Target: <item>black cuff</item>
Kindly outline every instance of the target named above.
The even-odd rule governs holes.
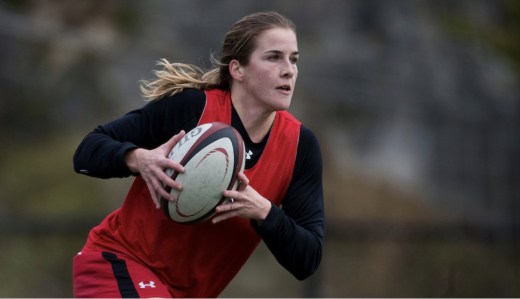
[[[261,234],[276,231],[280,225],[284,216],[284,213],[282,209],[273,204],[272,204],[269,212],[267,216],[261,224],[258,224],[255,220],[251,220],[251,224],[260,236]]]
[[[126,153],[131,150],[138,148],[138,146],[132,143],[128,142],[123,142],[125,143],[122,143],[114,158],[114,165],[116,170],[117,176],[124,177],[126,177],[130,175],[137,175],[137,173],[135,173],[131,172],[127,165],[126,166],[125,157]]]

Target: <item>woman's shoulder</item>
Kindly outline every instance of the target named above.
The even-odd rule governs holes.
[[[280,118],[285,122],[281,125],[284,127],[284,131],[287,132],[288,126],[293,128],[292,132],[298,134],[298,141],[299,147],[298,145],[299,150],[310,146],[313,147],[319,147],[319,143],[317,138],[311,129],[307,127],[293,115],[287,111],[279,111]]]
[[[190,103],[190,104],[194,101],[205,101],[205,93],[203,90],[192,88],[186,88],[179,92],[173,95],[168,95],[151,101],[150,103],[157,103],[161,105],[175,105],[179,104]]]
[[[299,143],[304,146],[302,148],[313,147],[313,148],[318,147],[319,149],[319,142],[316,136],[313,131],[309,128],[302,124],[300,127]]]
[[[206,99],[204,91],[197,89],[190,88],[186,88],[180,92],[173,95],[169,95],[156,99],[150,101],[145,105],[144,109],[150,111],[150,112],[155,111],[160,113],[164,113],[167,111],[174,112],[172,111],[193,110],[198,111],[203,109]]]

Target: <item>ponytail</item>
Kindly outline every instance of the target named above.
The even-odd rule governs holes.
[[[215,68],[205,72],[197,66],[181,63],[170,63],[167,59],[162,59],[156,64],[163,69],[154,71],[156,79],[152,80],[141,80],[140,88],[143,96],[149,100],[155,100],[165,96],[171,96],[181,92],[186,88],[207,89],[211,89],[221,87],[219,81],[219,68]]]

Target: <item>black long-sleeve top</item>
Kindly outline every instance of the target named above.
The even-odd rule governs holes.
[[[322,162],[320,148],[316,137],[309,129],[302,125],[301,127],[293,176],[286,195],[280,207],[273,205],[266,219],[259,225],[253,220],[251,224],[280,264],[297,278],[301,280],[311,275],[317,268],[321,260],[324,232],[324,211],[322,177]],[[150,102],[140,109],[132,111],[118,119],[97,127],[85,137],[75,152],[73,160],[75,172],[99,178],[126,177],[133,175],[124,161],[125,152],[138,147],[152,149],[162,145],[181,130],[189,131],[196,126],[202,114],[206,99],[203,90],[187,89],[179,94]],[[268,140],[268,135],[259,143],[252,142],[234,108],[232,118],[232,125],[242,135],[249,158],[246,162],[246,169],[252,168],[258,160]]]

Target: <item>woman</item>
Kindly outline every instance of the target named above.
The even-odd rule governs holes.
[[[286,111],[290,105],[298,73],[297,62],[299,56],[295,28],[291,21],[274,11],[246,16],[233,25],[225,37],[216,68],[206,73],[194,66],[160,61],[163,69],[155,73],[157,78],[142,84],[143,95],[151,100],[147,105],[107,124],[98,127],[85,137],[75,153],[74,164],[76,172],[100,178],[136,176],[123,205],[92,230],[83,249],[74,259],[74,297],[216,297],[223,291],[247,260],[262,239],[280,264],[300,280],[310,276],[320,264],[324,230],[324,220],[321,155],[318,143],[313,133]],[[178,224],[170,220],[161,207],[161,199],[175,200],[162,186],[181,190],[182,186],[164,174],[167,168],[182,172],[183,166],[166,158],[170,149],[187,131],[200,124],[213,121],[225,122],[237,129],[244,139],[247,154],[245,172],[238,175],[240,186],[237,191],[225,191],[223,195],[235,201],[216,207],[216,215],[209,221],[188,225]]]

